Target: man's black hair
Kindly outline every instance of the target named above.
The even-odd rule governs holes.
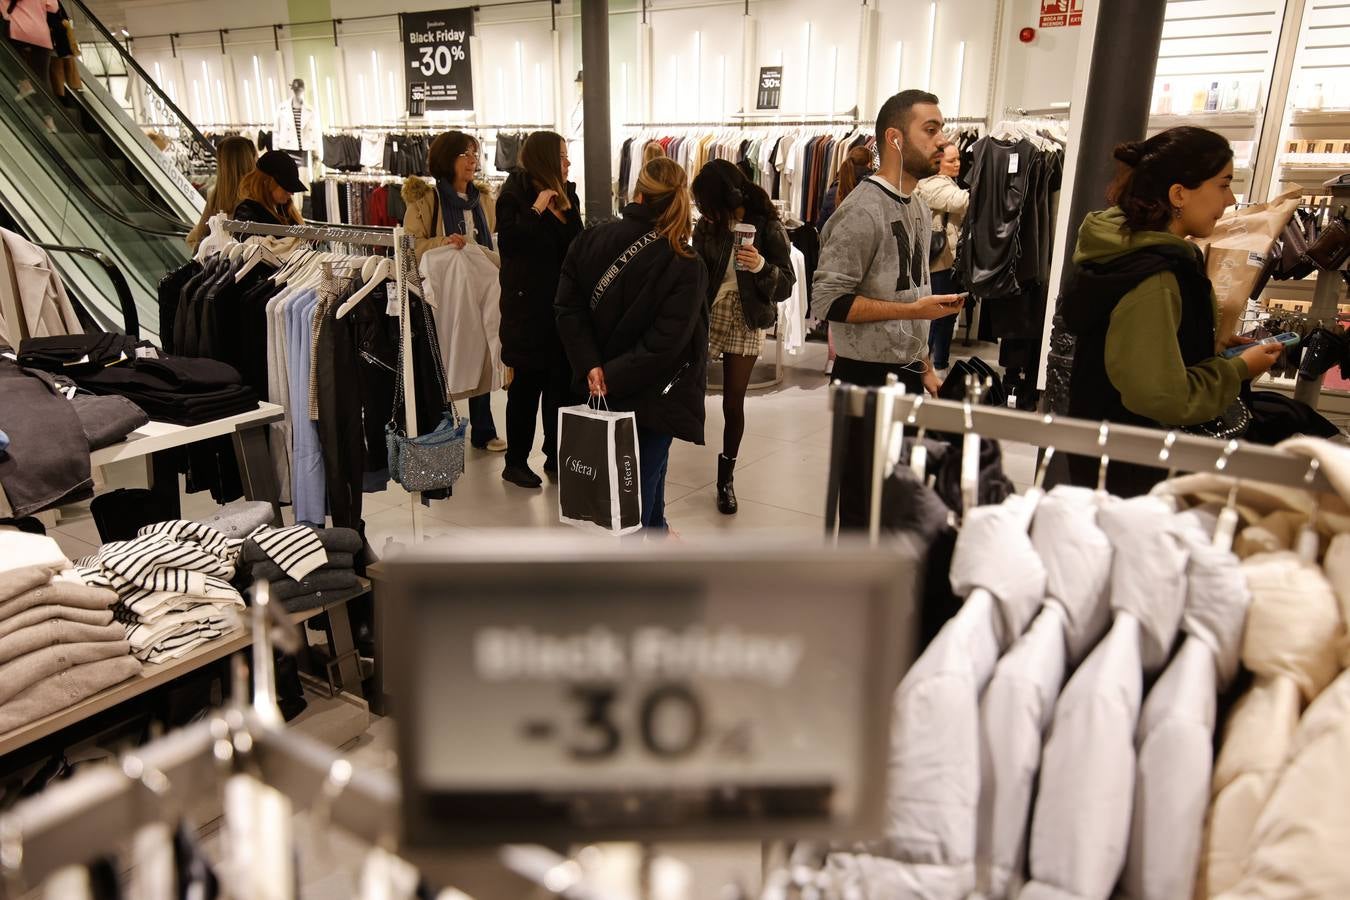
[[[884,140],[886,129],[895,128],[903,133],[911,122],[913,106],[920,104],[939,104],[939,98],[930,92],[912,89],[895,94],[885,101],[877,115],[876,124],[876,137],[879,143]]]

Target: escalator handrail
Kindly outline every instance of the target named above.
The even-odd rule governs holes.
[[[93,260],[101,265],[111,281],[121,309],[125,334],[130,337],[139,339],[139,318],[128,283],[119,266],[104,253],[96,248],[37,243],[36,246],[44,250],[80,255]]]
[[[116,50],[123,60],[124,64],[134,71],[138,76],[178,118],[181,124],[187,128],[193,141],[201,146],[212,159],[215,155],[215,148],[196,127],[192,121],[160,87],[153,77],[149,75],[126,49],[112,34],[82,0],[69,0],[73,5],[79,8],[88,20]]]

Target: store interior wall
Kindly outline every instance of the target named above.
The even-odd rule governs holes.
[[[1039,0],[1005,0],[1005,11],[1001,47],[1001,69],[998,81],[999,89],[995,99],[999,117],[1005,107],[1036,109],[1069,103],[1074,86],[1073,75],[1084,30],[1083,26],[1040,27],[1039,16],[1041,5]],[[1019,34],[1026,27],[1035,29],[1035,38],[1029,42],[1020,41]]]
[[[768,64],[785,67],[780,116],[845,116],[865,97],[871,106],[901,87],[929,88],[941,97],[947,115],[985,116],[991,113],[988,96],[997,4],[994,0],[903,0],[875,6],[870,71],[859,77],[859,50],[866,40],[862,3],[820,5],[816,0],[758,0],[749,4],[749,19],[741,0],[648,0],[647,13],[652,35],[650,104],[644,104],[639,42],[640,0],[612,0],[611,8],[611,110],[616,125],[642,121],[726,122],[741,109],[745,76]],[[330,25],[283,28],[278,51],[269,26],[279,17],[276,6],[257,0],[232,3],[133,3],[120,5],[138,60],[163,81],[173,97],[198,121],[270,121],[287,95],[284,85],[293,77],[304,77],[326,127],[393,122],[405,113],[406,91],[396,17],[351,21],[373,12],[364,0],[288,0],[288,22],[343,18],[336,48]],[[580,67],[578,0],[567,0],[556,7],[562,54],[556,72],[548,3],[478,6],[476,84],[478,122],[553,122],[555,90],[563,101],[560,125],[568,126],[579,95],[573,82]],[[444,0],[404,0],[402,12],[453,7]],[[744,30],[755,29],[756,59],[744,66]],[[228,28],[222,55],[219,35],[186,33]],[[180,31],[175,58],[163,33]],[[1027,106],[1039,94],[1010,99]],[[861,109],[860,118],[870,120],[876,110]],[[1053,76],[1028,83],[1054,85]],[[1046,41],[1062,48],[1066,36]]]

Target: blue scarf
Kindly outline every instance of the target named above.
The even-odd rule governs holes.
[[[466,234],[463,212],[471,210],[475,227],[477,243],[490,249],[494,249],[491,232],[481,202],[480,192],[472,180],[467,184],[467,199],[461,198],[449,181],[437,180],[436,187],[442,208],[442,214],[448,233]]]

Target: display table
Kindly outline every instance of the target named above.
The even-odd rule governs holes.
[[[140,675],[118,684],[80,702],[0,736],[0,758],[12,752],[220,660],[252,644],[251,631],[245,626],[238,631],[207,643],[178,659],[156,664],[144,664]],[[337,608],[369,592],[370,582],[362,578],[358,586],[347,591],[334,593],[333,598],[323,606],[305,610],[288,616],[293,625],[298,625],[320,614]],[[333,621],[335,651],[340,654],[350,649],[351,633],[346,617],[330,616]],[[341,663],[344,687],[360,686],[359,669],[355,659],[349,657],[351,664]],[[344,648],[341,633],[345,633],[348,646]]]
[[[154,469],[153,454],[217,437],[232,436],[237,463],[246,499],[267,501],[273,505],[276,524],[280,524],[279,494],[267,440],[267,425],[285,419],[285,411],[281,405],[263,402],[255,410],[193,426],[185,426],[153,421],[129,434],[124,441],[90,453],[91,468],[96,469],[134,459],[146,459],[152,487],[167,477],[170,471],[166,468]],[[173,488],[176,497],[178,483],[174,472]]]

